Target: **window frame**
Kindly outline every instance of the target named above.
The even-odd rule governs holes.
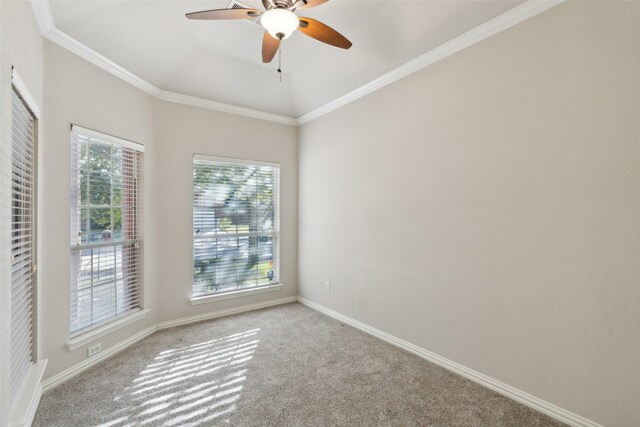
[[[39,398],[39,388],[47,363],[47,359],[43,359],[40,354],[39,313],[39,275],[36,268],[33,279],[31,345],[32,362],[16,396],[11,396],[9,391],[6,419],[11,421],[11,425],[29,425],[34,415]],[[34,197],[32,202],[34,207],[33,226],[33,254],[32,258],[35,266],[40,258],[40,250],[38,228],[40,220],[39,199],[40,195],[39,191],[40,185],[39,155],[41,130],[41,111],[27,84],[23,81],[16,69],[12,65],[11,70],[11,94],[15,90],[32,114],[34,121],[34,157],[32,165],[35,177],[33,184]],[[10,134],[9,139],[11,146],[7,151],[6,162],[3,162],[9,172],[12,168],[13,142]],[[7,278],[11,284],[11,246],[6,259],[8,269],[3,263],[3,275],[7,274]],[[11,172],[1,177],[3,184],[12,185]],[[6,242],[10,242],[12,217],[8,221],[7,234],[1,233],[7,238]],[[7,337],[6,347],[9,355],[11,354],[12,341],[10,332]],[[2,319],[11,322],[13,305],[10,298],[10,312]],[[13,127],[13,107],[9,116],[11,123],[11,134]],[[6,379],[11,383],[11,373]],[[10,194],[8,206],[12,205]]]
[[[66,344],[69,352],[85,344],[132,323],[145,317],[150,310],[146,308],[145,298],[144,271],[144,210],[143,206],[144,194],[144,155],[145,149],[144,145],[108,134],[71,124],[70,139],[70,144],[73,144],[73,138],[78,134],[88,138],[92,138],[114,146],[136,151],[136,155],[142,155],[142,159],[136,158],[137,175],[136,188],[135,226],[137,238],[133,240],[137,246],[138,254],[137,300],[138,306],[129,309],[121,313],[117,313],[113,316],[81,328],[75,331],[71,331],[71,311],[74,307],[71,303],[72,295],[77,284],[74,284],[74,278],[72,274],[69,298],[70,304],[68,318],[70,323],[68,329],[70,337]],[[89,248],[110,247],[123,246],[131,243],[128,239],[105,244],[93,245],[89,243]],[[76,243],[69,246],[70,256],[81,247],[86,247],[87,244]],[[71,211],[70,220],[73,221],[73,210],[78,208],[78,204],[72,205],[72,200],[70,196],[69,204]],[[71,165],[72,179],[74,169],[78,167],[71,158]],[[73,258],[70,265],[72,269]],[[73,186],[69,189],[73,192]]]
[[[205,303],[229,299],[267,292],[282,290],[283,285],[280,274],[280,244],[281,238],[280,215],[280,200],[281,166],[279,162],[228,157],[199,154],[195,153],[192,158],[191,207],[191,228],[190,228],[192,248],[191,253],[191,295],[189,299],[192,305],[197,305]],[[194,282],[193,271],[195,260],[195,238],[193,233],[195,208],[194,206],[195,188],[194,173],[197,160],[215,163],[223,163],[235,165],[264,166],[274,168],[276,172],[274,204],[274,220],[272,237],[274,242],[273,249],[274,267],[274,281],[271,283],[241,288],[224,289],[209,293],[199,294],[194,294]]]
[[[39,192],[39,140],[40,132],[39,123],[40,111],[27,87],[14,68],[12,69],[11,90],[12,103],[14,94],[18,98],[31,117],[33,129],[33,149],[31,166],[32,170],[31,178],[32,182],[31,195],[31,201],[32,205],[30,227],[32,233],[30,242],[31,248],[31,265],[30,280],[31,293],[30,300],[30,321],[29,330],[31,334],[29,355],[30,359],[30,366],[23,374],[17,389],[13,389],[14,383],[13,373],[15,374],[12,357],[13,347],[13,323],[9,329],[10,357],[10,364],[12,368],[10,379],[10,399],[13,406],[20,397],[20,392],[30,372],[39,363],[38,350],[38,286],[39,282],[37,269],[39,248],[38,216],[39,212],[38,204]],[[10,193],[11,210],[9,232],[13,241],[13,227],[15,223],[13,189]],[[10,161],[11,175],[13,174],[13,157],[15,153],[13,146],[13,135],[11,135],[11,157]],[[13,314],[14,306],[13,295],[11,295],[11,309],[10,320],[13,321]],[[11,265],[14,255],[11,243],[10,247]],[[13,288],[14,275],[10,272],[11,288]],[[14,110],[12,106],[11,117],[13,131]],[[13,177],[10,184],[14,185]]]

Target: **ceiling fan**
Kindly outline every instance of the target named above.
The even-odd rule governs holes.
[[[255,9],[246,8],[218,9],[196,12],[186,14],[187,19],[200,20],[229,20],[255,18],[260,17],[260,23],[265,29],[262,45],[262,58],[264,63],[270,63],[278,51],[281,41],[287,38],[297,29],[306,35],[327,44],[344,49],[348,49],[353,45],[350,41],[330,27],[316,20],[305,17],[299,17],[294,12],[299,9],[308,9],[323,4],[329,0],[261,0],[266,12]]]

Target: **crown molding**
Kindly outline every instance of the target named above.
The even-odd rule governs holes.
[[[112,61],[108,58],[60,30],[55,28],[50,31],[43,34],[47,39],[77,55],[82,58],[128,83],[141,90],[156,97],[160,96],[161,90],[152,84]]]
[[[303,115],[297,119],[298,125],[304,124],[339,108],[420,70],[457,52],[511,27],[540,13],[556,6],[566,0],[529,0],[524,3],[445,43],[410,61],[390,71],[330,102]]]
[[[168,91],[160,90],[160,92],[156,97],[161,100],[218,111],[233,114],[274,122],[294,126],[298,124],[297,119],[289,117],[266,112],[262,111],[249,109],[229,104],[222,103],[215,101],[197,97],[186,95]]]
[[[297,120],[294,118],[251,109],[163,90],[159,88],[128,70],[69,35],[55,27],[49,0],[31,0],[32,8],[42,34],[47,39],[139,89],[161,100],[193,106],[237,115],[294,126],[298,125]]]
[[[37,22],[42,34],[44,35],[49,32],[56,28],[55,26],[53,17],[49,2],[48,0],[45,1],[31,0],[31,5]]]
[[[40,29],[44,37],[141,90],[161,100],[223,112],[293,126],[301,125],[331,112],[447,57],[455,53],[556,6],[566,0],[530,0],[400,66],[345,94],[297,118],[280,115],[163,90],[157,87],[107,58],[76,39],[56,28],[50,6],[50,0],[31,0],[31,4]]]

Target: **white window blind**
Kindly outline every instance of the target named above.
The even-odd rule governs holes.
[[[35,206],[36,174],[35,163],[36,135],[35,118],[14,87],[12,99],[12,180],[11,203],[12,207],[11,232],[11,284],[12,313],[11,320],[11,393],[14,398],[34,359],[34,309],[35,287]]]
[[[278,283],[278,246],[279,234],[278,215],[279,165],[272,164],[196,156],[194,160],[193,181],[193,295],[198,296]]]
[[[142,210],[143,146],[124,140],[73,125],[71,139],[71,309],[71,335],[77,335],[140,308],[142,287]]]

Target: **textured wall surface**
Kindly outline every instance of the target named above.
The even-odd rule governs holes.
[[[342,108],[301,127],[299,154],[299,291],[302,296],[592,420],[613,426],[636,425],[640,416],[637,400],[640,386],[640,212],[640,2],[567,2]],[[332,282],[331,293],[324,292],[324,281]]]

